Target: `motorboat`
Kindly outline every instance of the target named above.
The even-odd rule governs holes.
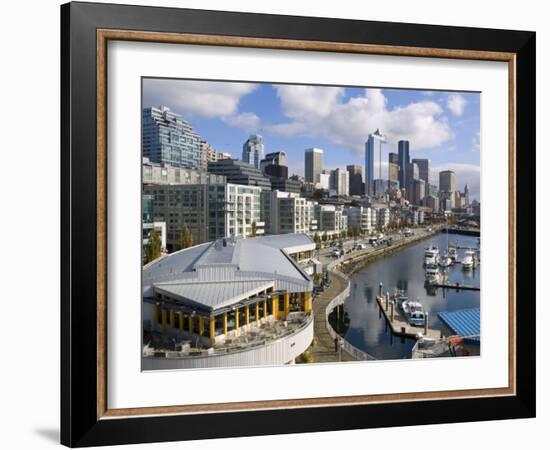
[[[453,262],[457,260],[458,258],[457,250],[456,247],[449,247],[448,251],[448,255],[449,257]]]
[[[440,282],[441,280],[441,275],[437,266],[427,266],[425,270],[425,276],[427,281],[431,284],[436,284]]]
[[[439,259],[439,265],[444,268],[450,267],[453,263],[453,261],[451,257],[449,256],[449,252],[445,252]]]
[[[407,300],[402,303],[402,308],[405,315],[409,324],[413,326],[423,326],[425,322],[426,317],[422,305],[418,300],[416,301]]]
[[[464,270],[469,270],[473,268],[475,263],[475,252],[469,249],[464,252],[464,254],[463,258],[461,262],[461,263]]]
[[[397,288],[394,296],[395,305],[401,308],[404,302],[408,301],[408,297],[405,291],[403,290],[397,290]]]
[[[439,261],[439,250],[437,246],[435,245],[431,245],[431,246],[425,249],[424,256],[424,264],[427,266],[437,266],[437,265]]]

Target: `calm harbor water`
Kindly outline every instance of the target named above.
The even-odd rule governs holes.
[[[429,327],[437,329],[442,327],[436,313],[480,306],[480,291],[458,291],[450,289],[436,288],[426,289],[423,257],[425,248],[433,243],[442,250],[447,247],[447,235],[443,233],[373,262],[351,277],[351,294],[346,302],[345,309],[350,320],[345,337],[351,344],[379,359],[395,359],[410,358],[415,339],[393,336],[380,312],[375,296],[378,291],[379,282],[383,283],[383,290],[392,293],[395,288],[406,290],[410,299],[419,299],[429,314]],[[480,286],[480,272],[481,266],[474,270],[464,271],[459,263],[450,268],[448,281]],[[449,243],[458,242],[459,246],[477,248],[477,237],[448,234]],[[458,260],[462,260],[463,250],[458,250]]]

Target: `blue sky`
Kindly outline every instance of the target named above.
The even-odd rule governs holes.
[[[389,152],[397,152],[397,140],[404,139],[410,140],[411,158],[428,158],[431,162],[431,182],[438,184],[437,171],[448,169],[456,171],[458,188],[462,189],[465,183],[469,184],[473,198],[479,198],[480,157],[479,146],[480,118],[480,93],[475,93],[346,87],[290,85],[163,79],[143,79],[143,107],[166,105],[190,122],[199,134],[219,151],[230,152],[233,157],[240,158],[242,145],[251,132],[263,135],[266,152],[282,150],[287,152],[289,160],[289,172],[303,175],[304,149],[314,147],[324,149],[324,166],[328,169],[354,164],[364,165],[364,144],[369,134],[378,128],[387,136],[388,142],[385,147],[384,164]]]

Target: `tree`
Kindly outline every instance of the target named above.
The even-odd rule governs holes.
[[[251,225],[251,237],[256,237],[257,229],[256,221],[253,221]]]
[[[322,241],[325,242],[328,240],[328,236],[326,232],[324,233],[323,233],[322,237]]]
[[[184,249],[193,246],[193,238],[191,233],[187,225],[183,224],[181,228],[180,237],[180,249]]]
[[[161,241],[158,233],[153,228],[149,236],[149,240],[146,247],[145,252],[145,259],[146,259],[145,263],[149,263],[159,257],[161,252]]]

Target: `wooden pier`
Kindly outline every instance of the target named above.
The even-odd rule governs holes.
[[[472,285],[456,283],[435,283],[431,285],[435,287],[436,287],[452,289],[459,290],[471,290],[480,291],[480,286],[476,286]]]
[[[380,295],[376,297],[380,310],[384,316],[389,327],[394,335],[416,338],[419,333],[431,338],[441,338],[441,330],[431,329],[424,326],[420,327],[411,326],[408,322],[402,310],[391,300],[386,303],[386,298]]]

